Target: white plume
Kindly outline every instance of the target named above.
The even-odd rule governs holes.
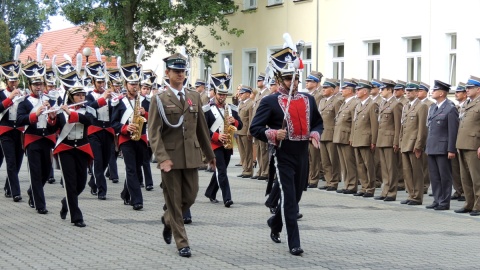
[[[18,61],[20,53],[21,48],[19,44],[17,44],[14,51],[14,61]]]
[[[42,52],[42,45],[43,44],[39,43],[37,45],[37,62],[41,63],[42,61],[40,60],[42,60],[41,56]]]
[[[295,69],[299,69],[300,65],[300,61],[298,56],[294,61],[294,67]]]
[[[72,59],[69,55],[65,54],[63,55],[65,59],[71,63],[73,63]]]
[[[283,38],[287,46],[288,47],[289,47],[294,51],[296,52],[296,46],[295,46],[291,37],[289,33],[284,33],[283,36]]]
[[[229,74],[230,70],[230,64],[229,59],[225,57],[224,60],[225,72],[227,75],[231,75]]]
[[[139,64],[140,64],[142,58],[145,51],[145,47],[146,46],[142,45],[139,50],[137,54],[136,63]]]
[[[95,47],[95,53],[97,60],[97,61],[102,62],[102,60],[100,50],[98,47]]]
[[[81,53],[77,53],[76,60],[76,70],[79,75],[81,72],[82,66],[82,62],[83,60],[82,55]]]
[[[122,70],[121,63],[121,58],[119,55],[117,58],[117,68],[120,70]]]
[[[287,43],[285,43],[287,42],[283,43],[282,49],[285,49],[287,47]]]
[[[56,71],[56,55],[54,55],[52,59],[52,68],[55,73]]]

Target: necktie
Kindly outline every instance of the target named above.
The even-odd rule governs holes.
[[[182,105],[182,109],[185,105],[185,101],[183,97],[183,92],[178,92],[179,98],[180,96],[180,101]]]
[[[435,114],[435,113],[438,109],[438,105],[436,105],[433,111],[433,114]]]

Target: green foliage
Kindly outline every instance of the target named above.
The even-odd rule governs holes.
[[[10,41],[10,37],[7,25],[6,24],[3,20],[0,20],[0,63],[7,62],[5,61],[11,60],[10,55],[11,57],[12,51],[9,41]]]
[[[192,56],[201,56],[208,62],[213,60],[215,53],[207,49],[196,32],[197,27],[207,27],[210,31],[210,35],[217,40],[221,40],[221,35],[225,33],[238,36],[244,31],[236,28],[230,28],[228,20],[224,15],[235,11],[239,8],[233,0],[192,0],[176,1],[180,4],[171,5],[171,0],[57,0],[66,18],[76,25],[83,25],[90,30],[92,35],[97,36],[97,45],[122,57],[127,63],[135,60],[134,50],[142,44],[146,46],[147,57],[157,46],[164,46],[168,52],[173,53],[177,46],[185,46],[188,54]]]
[[[14,45],[19,44],[24,48],[38,38],[45,28],[48,28],[48,16],[55,14],[56,10],[55,0],[1,0],[0,5],[1,18],[7,24],[10,35],[10,46],[14,48]]]

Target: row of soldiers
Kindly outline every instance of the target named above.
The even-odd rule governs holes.
[[[309,150],[309,180],[306,186],[324,190],[387,201],[395,201],[399,190],[407,190],[409,197],[400,203],[410,205],[420,205],[432,182],[438,182],[440,177],[437,173],[431,174],[429,167],[429,156],[440,155],[427,148],[427,138],[431,135],[431,142],[435,141],[437,146],[442,144],[450,133],[455,133],[454,142],[449,142],[445,155],[450,151],[454,152],[440,168],[451,168],[450,173],[442,171],[440,176],[450,175],[449,180],[442,187],[441,196],[437,199],[438,188],[432,184],[434,203],[426,207],[438,210],[450,209],[450,199],[465,201],[464,207],[455,212],[479,215],[480,205],[477,206],[479,191],[476,164],[478,158],[476,153],[465,156],[462,152],[477,151],[480,145],[476,139],[475,127],[479,124],[474,113],[480,79],[473,76],[466,83],[459,83],[455,91],[456,106],[446,98],[452,87],[444,82],[436,80],[433,89],[427,83],[414,81],[406,82],[400,80],[394,81],[389,79],[373,80],[344,79],[342,85],[336,79],[325,79],[321,85],[322,74],[313,70],[306,80],[306,91],[314,97],[323,120],[324,129],[320,139],[320,149],[315,149],[311,143]],[[268,147],[261,142],[252,142],[247,129],[238,132],[239,149],[243,171],[239,176],[262,180],[268,178]],[[241,87],[239,111],[242,121],[246,126],[253,118],[261,99],[275,92],[275,80],[269,90],[264,84],[265,74],[260,74],[257,81],[258,94],[252,101],[247,94],[252,90],[246,86]],[[459,128],[452,126],[444,134],[434,135],[431,130],[445,122],[444,118],[447,110],[430,110],[445,100],[446,105],[455,107]],[[256,175],[252,175],[255,160],[251,144],[256,146],[256,157],[259,167]],[[319,179],[326,180],[326,185],[318,187]],[[374,196],[375,190],[382,187],[379,196]],[[436,103],[429,98],[430,90]],[[341,181],[345,182],[343,188],[338,188]],[[451,195],[452,184],[455,192]]]

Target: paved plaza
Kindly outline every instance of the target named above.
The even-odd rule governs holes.
[[[234,167],[240,158],[234,154],[228,171],[234,203],[231,208],[225,208],[222,203],[212,204],[203,194],[210,180],[211,173],[200,171],[200,190],[195,204],[192,208],[193,223],[186,226],[192,250],[192,258],[180,258],[174,244],[166,245],[162,237],[163,226],[160,221],[163,203],[163,194],[159,188],[160,178],[156,164],[151,164],[154,175],[155,190],[148,192],[143,189],[144,207],[143,211],[134,211],[131,206],[124,206],[119,194],[123,186],[123,179],[117,185],[110,182],[106,201],[100,201],[86,189],[80,197],[79,202],[87,227],[83,228],[74,227],[68,220],[60,220],[61,199],[65,194],[59,183],[60,171],[55,172],[57,183],[45,185],[48,215],[41,215],[27,205],[28,175],[26,169],[26,158],[20,175],[23,201],[15,204],[11,198],[0,197],[0,269],[480,269],[479,247],[480,243],[480,217],[452,213],[461,206],[462,202],[452,201],[451,210],[442,212],[424,209],[432,202],[433,198],[426,195],[423,206],[406,206],[399,203],[407,194],[400,191],[396,202],[387,202],[311,189],[304,193],[300,206],[301,212],[304,216],[299,222],[302,247],[306,252],[300,257],[289,255],[284,232],[282,232],[282,244],[275,244],[270,239],[266,221],[270,214],[264,203],[266,182],[235,177],[241,173],[240,167]],[[124,172],[124,160],[118,159],[119,171]],[[0,171],[0,179],[5,179],[5,164]],[[220,191],[217,198],[221,201]]]

